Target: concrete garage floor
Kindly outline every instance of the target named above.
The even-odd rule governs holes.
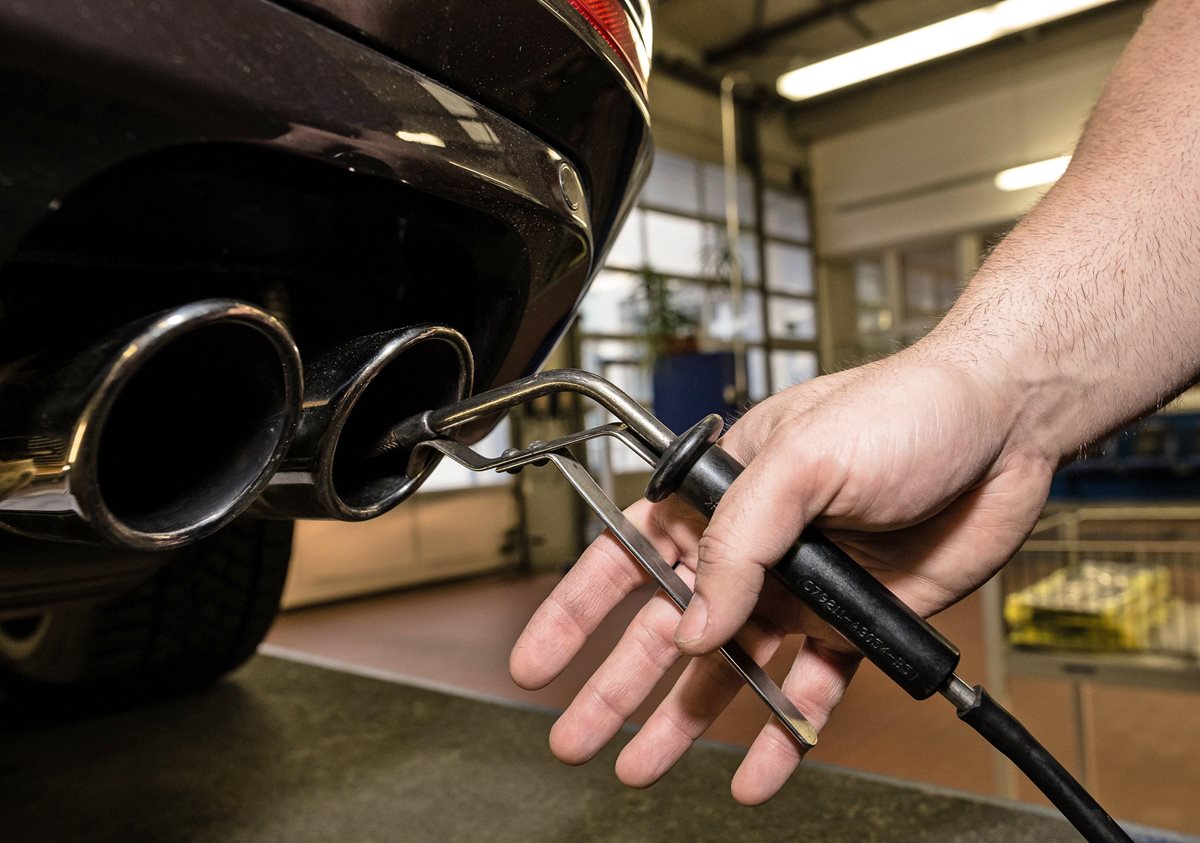
[[[768,806],[748,811],[717,795],[738,761],[736,752],[709,744],[690,753],[666,781],[646,791],[624,789],[607,774],[617,748],[607,749],[597,764],[569,770],[554,762],[541,740],[553,719],[545,712],[465,698],[260,656],[230,679],[205,692],[136,710],[49,723],[0,716],[0,840],[24,843],[87,841],[226,843],[325,843],[329,841],[431,843],[446,841],[612,841],[779,841],[791,839],[838,843],[1066,843],[1078,837],[1064,822],[1046,813],[914,788],[810,765]],[[1162,834],[1133,831],[1139,842],[1166,843]]]
[[[533,693],[514,686],[506,673],[508,650],[533,610],[558,580],[555,574],[528,577],[506,576],[413,590],[284,613],[271,631],[265,648],[352,666],[410,680],[553,709],[562,709],[616,640],[645,595],[635,595],[605,624],[579,659],[548,688]],[[1115,817],[1200,835],[1200,701],[1196,695],[1097,685],[1089,690],[1095,721],[1107,729],[1096,741],[1098,779],[1090,786]],[[996,794],[993,752],[958,720],[945,700],[913,701],[869,665],[863,667],[810,758],[816,761],[982,794]],[[1012,708],[1042,742],[1075,772],[1077,753],[1070,688],[1062,682],[1017,678],[1011,682]],[[961,676],[973,682],[984,679],[980,602],[970,598],[937,618],[936,625],[963,649]],[[707,739],[746,747],[766,719],[765,708],[745,690],[706,735]],[[767,668],[779,679],[794,654],[794,645],[784,648]],[[1022,780],[1020,797],[1045,804],[1040,795]],[[652,710],[648,704],[633,718],[639,722]],[[545,731],[535,737],[544,745]]]

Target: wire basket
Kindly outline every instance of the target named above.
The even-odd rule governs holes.
[[[1003,611],[1007,640],[1014,648],[1077,653],[1140,653],[1200,663],[1200,507],[1139,506],[1135,507],[1089,507],[1055,513],[1042,519],[1025,545],[1005,570],[1003,578]]]

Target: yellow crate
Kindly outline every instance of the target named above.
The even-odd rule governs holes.
[[[1004,615],[1009,628],[1009,640],[1013,645],[1107,651],[1145,649],[1150,646],[1152,632],[1167,616],[1170,610],[1171,575],[1169,569],[1160,565],[1143,565],[1085,559],[1076,564],[1062,567],[1040,580],[1005,597]]]
[[[1138,504],[1062,508],[1046,514],[1000,577],[1005,600],[1001,606],[1008,645],[1071,652],[1120,653],[1124,656],[1184,658],[1200,667],[1200,507],[1193,505]]]

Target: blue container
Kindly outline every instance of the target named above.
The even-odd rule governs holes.
[[[653,398],[655,414],[674,432],[681,433],[710,413],[719,412],[728,423],[735,417],[737,409],[728,400],[733,393],[734,375],[734,353],[723,352],[701,352],[667,355],[657,358],[653,368]]]

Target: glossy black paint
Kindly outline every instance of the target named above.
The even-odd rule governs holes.
[[[568,322],[592,269],[593,232],[587,206],[572,211],[562,193],[560,167],[577,163],[521,127],[442,85],[309,19],[259,0],[222,3],[169,0],[132,8],[114,0],[39,5],[0,1],[0,81],[11,117],[0,141],[0,295],[8,313],[22,316],[3,328],[0,353],[24,353],[52,323],[62,325],[62,300],[78,304],[66,327],[81,330],[203,294],[233,295],[266,305],[288,322],[305,354],[362,334],[420,321],[439,321],[463,331],[475,350],[481,386],[515,378],[535,368]],[[627,170],[611,170],[605,184],[629,187]],[[557,97],[563,109],[582,98],[568,90]],[[609,84],[629,96],[621,79]]]
[[[610,48],[565,0],[374,0],[279,0],[334,25],[465,93],[544,137],[577,164],[589,193],[597,252],[604,252],[648,170],[650,145],[647,109],[636,82]]]

